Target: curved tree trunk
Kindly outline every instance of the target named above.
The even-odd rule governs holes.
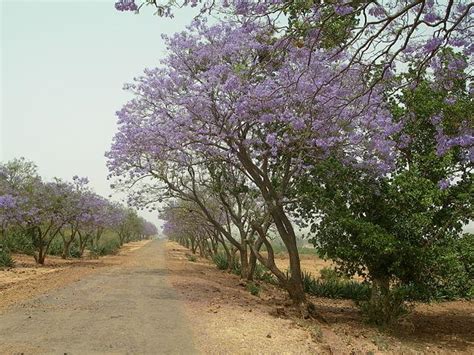
[[[241,271],[240,274],[241,278],[243,278],[248,279],[250,271],[247,246],[245,244],[245,246],[239,249],[241,267]]]
[[[253,250],[251,247],[251,252],[249,258],[249,271],[248,275],[247,280],[252,281],[254,278],[255,271],[256,267],[257,257],[256,253],[254,253],[254,249],[259,252],[263,243],[263,241],[260,237],[255,243],[255,245]]]

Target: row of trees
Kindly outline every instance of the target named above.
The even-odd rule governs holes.
[[[360,274],[372,283],[372,304],[382,308],[386,320],[403,299],[392,296],[402,286],[444,283],[440,265],[449,259],[453,268],[461,269],[466,280],[472,280],[472,236],[463,236],[462,227],[472,219],[473,112],[471,77],[472,45],[461,38],[470,32],[472,3],[435,6],[429,1],[407,1],[384,5],[370,2],[262,2],[240,1],[223,5],[228,18],[209,26],[203,14],[183,32],[165,38],[169,53],[160,67],[145,70],[144,75],[125,87],[135,95],[118,113],[119,129],[108,156],[108,166],[119,187],[128,190],[132,204],[142,207],[169,200],[164,216],[167,234],[211,254],[219,242],[227,253],[226,244],[239,252],[242,278],[252,279],[256,259],[270,270],[295,303],[307,311],[315,308],[305,300],[295,229],[299,226],[310,228],[310,240],[346,274]],[[291,262],[288,274],[278,268],[275,263],[270,235],[277,235],[286,247]],[[470,281],[462,285],[472,292]]]
[[[42,180],[34,163],[21,158],[0,164],[0,247],[32,252],[37,263],[43,264],[53,243],[60,238],[62,249],[61,254],[63,258],[69,258],[72,245],[77,246],[79,257],[83,255],[86,248],[95,249],[99,247],[100,240],[106,230],[115,232],[120,245],[126,242],[150,237],[157,234],[157,230],[155,226],[137,215],[135,211],[108,200],[94,193],[88,185],[88,179],[75,176],[70,183],[57,178],[47,182]]]

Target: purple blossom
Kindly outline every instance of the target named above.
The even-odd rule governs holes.
[[[450,181],[447,179],[443,179],[438,182],[438,187],[442,190],[444,190],[450,187]]]
[[[354,11],[352,7],[349,5],[336,5],[334,9],[336,13],[337,14],[343,16],[347,15],[353,12]]]
[[[439,20],[439,16],[435,13],[431,12],[425,14],[423,19],[427,22],[429,23],[433,23]]]
[[[368,13],[373,16],[376,17],[381,17],[385,15],[385,11],[383,7],[377,4],[370,7]]]
[[[137,11],[138,9],[137,5],[136,5],[134,0],[120,0],[115,3],[115,8],[119,11]]]
[[[439,48],[443,41],[443,39],[439,37],[433,37],[428,40],[424,46],[424,51],[430,53],[428,52],[432,52]]]
[[[453,105],[455,104],[457,100],[456,98],[451,96],[452,97],[448,97],[445,99],[445,103],[449,105]]]
[[[12,209],[16,207],[17,205],[17,200],[13,195],[9,194],[5,195],[0,195],[0,209]]]

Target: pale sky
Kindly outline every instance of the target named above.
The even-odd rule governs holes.
[[[191,21],[197,10],[188,7],[177,12],[175,19],[164,19],[152,15],[151,8],[139,15],[114,10],[114,0],[64,0],[54,1],[32,0],[0,0],[1,26],[1,71],[0,162],[22,156],[37,163],[42,178],[58,177],[70,180],[74,175],[87,176],[96,192],[107,197],[111,192],[107,176],[104,153],[109,148],[116,129],[115,113],[131,95],[122,90],[123,83],[129,82],[147,67],[155,66],[166,52],[160,34],[181,31]],[[158,222],[155,213],[141,212],[143,216],[153,222]],[[474,230],[473,223],[469,229]]]
[[[119,12],[114,9],[114,0],[74,1],[70,0],[52,1],[1,0],[1,75],[0,162],[22,156],[37,163],[42,178],[58,177],[70,180],[73,175],[88,176],[96,192],[107,197],[111,192],[108,181],[104,153],[109,148],[116,129],[115,113],[131,95],[121,90],[123,85],[141,73],[145,67],[154,67],[164,55],[165,49],[160,34],[181,31],[192,19],[197,10],[189,8],[179,11],[175,19],[164,19],[153,15],[150,8],[138,15],[128,12]],[[142,212],[143,216],[153,222],[157,222],[156,214]]]

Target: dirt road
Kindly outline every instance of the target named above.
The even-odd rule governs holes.
[[[188,354],[194,352],[191,333],[187,326],[181,307],[181,302],[174,290],[168,283],[166,275],[163,242],[154,241],[131,253],[125,264],[104,269],[77,282],[16,306],[0,313],[0,354],[7,353],[107,354],[140,353],[138,354],[177,353]]]

